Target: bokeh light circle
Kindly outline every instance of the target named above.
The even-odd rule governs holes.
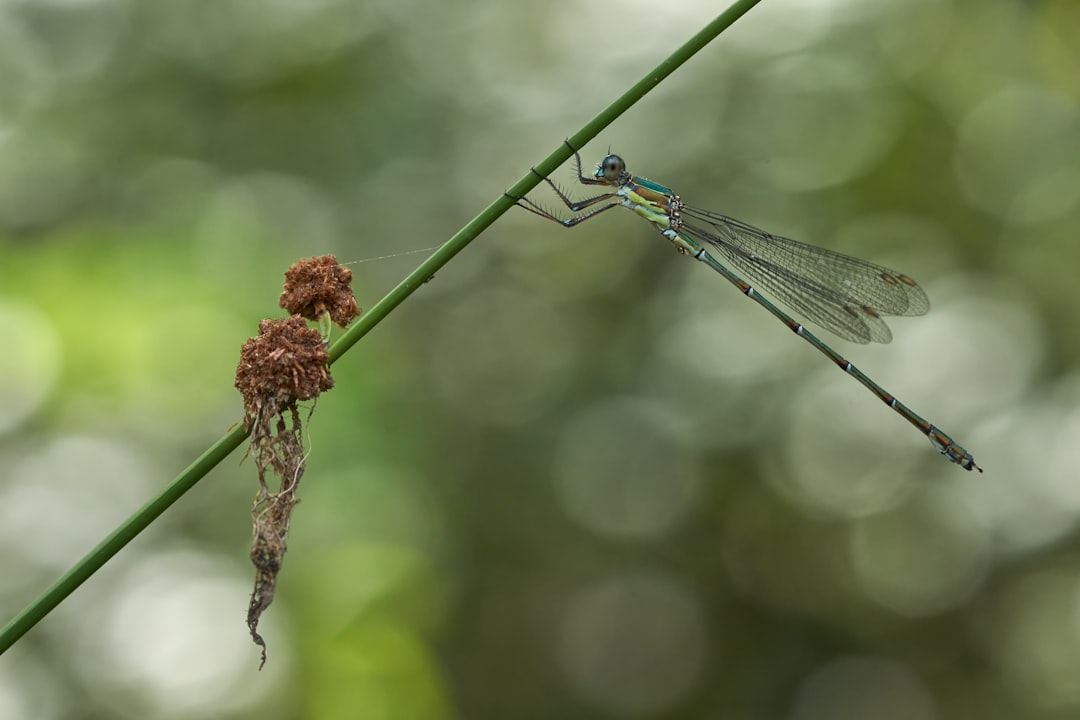
[[[704,619],[696,599],[672,578],[653,572],[633,572],[605,579],[583,589],[568,602],[559,633],[558,658],[571,686],[591,704],[620,716],[644,717],[670,710],[688,697],[700,678],[706,656]]]

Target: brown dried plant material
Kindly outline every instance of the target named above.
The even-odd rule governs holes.
[[[335,255],[330,254],[296,261],[286,272],[284,289],[278,303],[291,314],[300,315],[310,320],[321,322],[326,314],[338,326],[345,327],[360,313],[351,289],[352,271],[338,264]]]
[[[259,334],[243,344],[235,382],[244,399],[246,429],[251,431],[248,453],[254,457],[260,486],[252,505],[253,532],[254,536],[251,559],[257,571],[247,619],[253,641],[262,648],[262,666],[266,660],[266,643],[257,631],[259,618],[272,602],[286,547],[286,539],[292,510],[298,501],[296,490],[305,469],[306,459],[303,444],[303,422],[298,406],[299,402],[313,399],[335,385],[328,369],[326,343],[318,331],[309,328],[302,317],[294,316],[287,319],[265,319],[260,322]],[[267,483],[267,475],[278,477],[278,489],[272,492]]]

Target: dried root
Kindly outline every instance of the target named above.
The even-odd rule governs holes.
[[[244,342],[234,384],[244,397],[244,427],[251,432],[247,454],[253,456],[260,484],[252,506],[253,544],[250,556],[257,574],[246,620],[253,640],[262,650],[260,669],[266,660],[266,643],[257,630],[259,619],[272,602],[287,546],[286,542],[292,511],[299,500],[295,494],[306,467],[304,444],[304,423],[298,403],[314,399],[335,385],[328,367],[326,333],[308,327],[304,316],[322,323],[328,318],[346,324],[359,313],[348,284],[352,273],[336,264],[336,259],[330,255],[297,262],[286,274],[286,288],[280,303],[297,313],[286,319],[265,319],[260,322],[259,335]],[[276,485],[267,478],[277,478]]]

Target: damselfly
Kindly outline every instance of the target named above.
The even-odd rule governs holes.
[[[911,277],[870,262],[766,232],[726,216],[688,206],[672,189],[629,173],[622,158],[610,153],[600,162],[591,178],[583,175],[580,155],[574,148],[578,178],[583,185],[605,186],[611,190],[580,201],[571,200],[553,181],[540,175],[574,215],[564,220],[526,198],[514,198],[524,209],[570,228],[614,207],[626,207],[653,224],[681,254],[688,254],[716,271],[853,377],[929,438],[934,448],[951,461],[968,470],[980,469],[970,454],[952,438],[914,412],[749,285],[706,249],[714,249],[729,265],[811,321],[845,339],[860,343],[891,341],[891,333],[881,316],[918,316],[929,311],[928,297]]]

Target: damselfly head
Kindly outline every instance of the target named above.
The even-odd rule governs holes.
[[[625,163],[621,157],[613,154],[608,154],[600,163],[597,167],[595,174],[596,178],[613,184],[617,184],[623,181],[627,176]]]

